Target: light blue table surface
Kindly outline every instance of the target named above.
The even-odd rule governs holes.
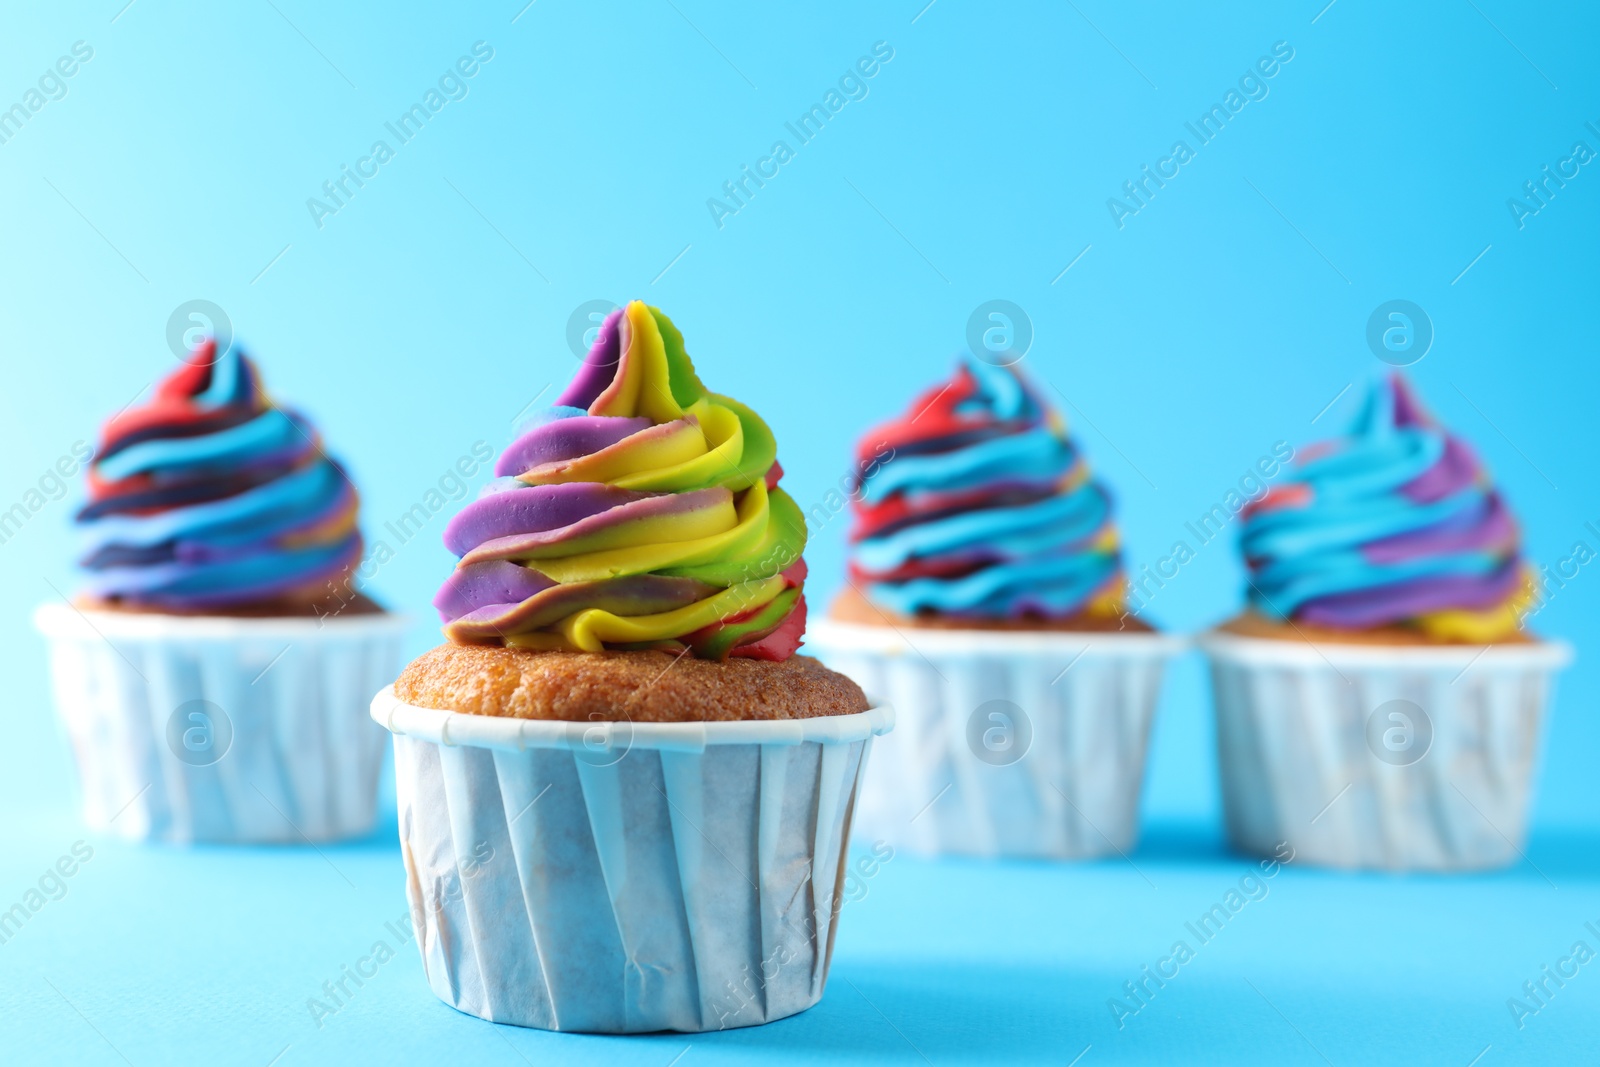
[[[609,1037],[552,1034],[484,1023],[445,1006],[428,990],[414,945],[405,945],[320,1025],[308,1003],[381,940],[396,946],[389,924],[407,915],[392,821],[366,842],[316,849],[144,848],[86,835],[70,817],[44,817],[10,829],[0,883],[13,896],[82,839],[94,854],[0,951],[1,1058],[10,1063],[299,1065],[316,1063],[667,1064],[864,1062],[869,1063],[1080,1063],[1469,1064],[1590,1062],[1600,1034],[1600,963],[1584,966],[1519,1028],[1506,1003],[1583,941],[1600,950],[1600,875],[1600,842],[1590,835],[1538,837],[1517,869],[1474,877],[1393,877],[1283,868],[1205,944],[1188,928],[1256,865],[1227,851],[1205,825],[1159,824],[1129,858],[1075,865],[920,860],[896,855],[844,909],[826,996],[809,1012],[764,1027],[710,1034]],[[1194,956],[1119,1028],[1108,1002],[1159,961],[1181,939]]]
[[[1595,791],[1600,691],[1600,481],[1593,422],[1600,164],[1589,162],[1534,202],[1526,185],[1600,139],[1596,6],[1507,0],[980,3],[958,0],[756,5],[710,0],[486,0],[331,4],[308,0],[62,0],[0,9],[0,109],[40,96],[0,150],[0,512],[27,501],[54,465],[177,364],[165,336],[172,317],[197,298],[221,306],[276,397],[306,411],[360,488],[368,541],[383,538],[473,446],[504,447],[517,414],[574,372],[567,326],[587,301],[644,297],[675,318],[707,384],[759,410],[778,436],[786,487],[808,512],[835,492],[857,436],[947,373],[975,308],[997,298],[1022,306],[1035,334],[1023,366],[1061,412],[1114,499],[1130,573],[1158,564],[1278,441],[1299,447],[1340,431],[1380,363],[1365,338],[1375,308],[1399,298],[1422,306],[1436,333],[1428,355],[1406,371],[1430,411],[1475,447],[1521,525],[1529,564],[1558,575],[1536,627],[1576,646],[1550,718],[1526,864],[1499,874],[1445,879],[1284,870],[1120,1030],[1107,1005],[1249,869],[1222,845],[1209,698],[1197,656],[1173,666],[1158,709],[1143,800],[1147,834],[1132,859],[1066,866],[891,860],[844,913],[826,998],[804,1015],[753,1031],[619,1040],[490,1027],[436,1001],[408,945],[319,1029],[306,1004],[405,912],[393,818],[366,843],[315,850],[149,849],[86,836],[76,817],[69,753],[53,719],[33,607],[74,587],[70,520],[81,486],[42,496],[0,544],[0,902],[7,909],[81,840],[95,852],[0,950],[0,1064],[623,1063],[904,1062],[1440,1064],[1589,1063],[1600,1057],[1600,962],[1586,965],[1520,1030],[1506,1003],[1600,928],[1600,810]],[[1244,585],[1231,529],[1158,591],[1147,618],[1192,633],[1237,610]],[[415,617],[408,655],[439,640],[426,605],[454,562],[438,538],[454,500],[371,577],[368,592]],[[894,56],[730,218],[709,204],[880,43]],[[490,59],[331,216],[307,205],[480,43]],[[846,519],[814,523],[807,551],[814,611],[843,583]],[[1183,137],[1198,154],[1129,217],[1112,204]],[[1237,87],[1253,96],[1203,145],[1187,128]],[[1274,50],[1294,50],[1265,86],[1240,81]]]

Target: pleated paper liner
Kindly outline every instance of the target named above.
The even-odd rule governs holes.
[[[466,1013],[496,1022],[554,1030],[610,1033],[713,1030],[764,1023],[803,1011],[822,997],[844,885],[843,867],[860,778],[874,736],[891,729],[894,714],[882,706],[860,714],[791,721],[641,724],[526,720],[457,714],[405,705],[387,687],[372,701],[371,716],[394,733],[401,842],[410,904],[428,983],[440,999]]]
[[[1271,640],[1212,631],[1198,639],[1211,664],[1222,791],[1228,834],[1240,849],[1269,855],[1281,841],[1294,846],[1298,864],[1401,870],[1468,870],[1506,866],[1520,859],[1554,673],[1571,661],[1571,647],[1559,642],[1492,646],[1382,647]]]
[[[366,714],[369,694],[397,673],[407,618],[394,614],[371,614],[327,619],[190,617],[88,611],[61,604],[40,607],[34,622],[47,641],[55,702],[71,743],[81,782],[84,819],[90,827],[140,841],[235,843],[326,841],[363,835],[373,826],[385,735]]]
[[[896,733],[880,742],[862,790],[860,833],[916,854],[1082,859],[1132,850],[1138,837],[1138,807],[1149,733],[1166,661],[1185,647],[1181,639],[1154,633],[1082,633],[1051,631],[906,630],[822,620],[809,626],[808,650],[896,708]]]

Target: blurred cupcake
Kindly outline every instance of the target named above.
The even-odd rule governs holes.
[[[703,1031],[765,1023],[809,1008],[823,993],[844,884],[842,863],[859,779],[873,735],[889,729],[889,712],[872,708],[855,683],[796,653],[805,627],[804,517],[780,487],[775,438],[755,412],[702,386],[671,320],[637,300],[608,317],[575,380],[498,458],[495,481],[448,524],[445,543],[461,560],[435,599],[450,641],[416,660],[372,702],[372,716],[394,732],[402,850],[417,937],[430,987],[454,1008],[498,1023],[587,1032]]]
[[[812,642],[825,661],[898,709],[897,733],[882,743],[862,793],[862,833],[917,852],[1077,858],[1133,847],[1146,745],[1164,662],[1178,644],[1153,632],[1125,609],[1125,578],[1110,496],[1096,480],[1060,418],[1016,369],[964,356],[952,377],[919,397],[904,416],[869,432],[859,443],[849,584],[826,621],[813,627]]]
[[[77,516],[83,577],[77,600],[40,607],[34,621],[49,641],[55,696],[78,762],[87,823],[131,838],[223,842],[326,840],[365,833],[373,823],[384,735],[365,716],[366,695],[397,665],[404,622],[353,590],[352,569],[361,557],[357,494],[342,469],[323,453],[319,435],[302,416],[269,401],[254,364],[235,347],[219,356],[210,340],[158,386],[150,403],[121,411],[105,424],[88,474],[88,501]]]
[[[1224,802],[1230,836],[1242,848],[1266,853],[1287,840],[1302,860],[1336,866],[1439,869],[1492,867],[1512,863],[1520,853],[1551,676],[1571,658],[1567,645],[1540,641],[1520,627],[1534,591],[1515,523],[1471,448],[1426,416],[1400,375],[1374,382],[1347,436],[1302,450],[1286,479],[1242,512],[1241,546],[1248,572],[1247,611],[1201,639],[1212,666]]]

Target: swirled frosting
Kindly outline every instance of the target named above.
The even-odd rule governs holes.
[[[708,391],[697,376],[677,328],[658,310],[636,300],[607,317],[578,374],[552,407],[536,417],[498,457],[494,481],[449,522],[443,539],[460,561],[434,600],[449,640],[549,650],[686,650],[709,660],[735,655],[783,661],[799,646],[805,622],[804,516],[779,484],[774,435],[755,413],[735,400]]]
[[[978,619],[1069,618],[1118,615],[1123,605],[1125,584],[1109,493],[1096,481],[1059,415],[1050,409],[1018,371],[963,355],[952,377],[919,397],[904,416],[878,427],[860,440],[857,459],[863,473],[854,505],[851,576],[871,602],[904,615],[935,614]]]
[[[1255,609],[1266,616],[1345,630],[1367,630],[1392,626],[1416,629],[1444,641],[1492,642],[1513,633],[1532,587],[1520,554],[1519,530],[1471,449],[1423,412],[1405,381],[1397,374],[1373,384],[1347,436],[1304,449],[1284,480],[1243,512],[1241,547],[1249,573],[1248,598]]]
[[[322,452],[319,434],[300,414],[274,405],[265,394],[256,365],[235,346],[219,357],[210,339],[158,385],[150,402],[124,410],[105,423],[88,476],[88,501],[77,515],[85,580],[82,591],[91,598],[171,610],[225,609],[299,598],[314,599],[332,578],[359,560],[362,542],[357,525],[358,495],[342,469]]]

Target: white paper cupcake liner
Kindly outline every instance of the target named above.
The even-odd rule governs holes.
[[[1211,661],[1223,801],[1229,835],[1238,848],[1268,854],[1283,841],[1294,846],[1298,862],[1355,868],[1459,870],[1505,866],[1520,858],[1553,672],[1571,660],[1570,647],[1560,643],[1467,647],[1381,647],[1260,639],[1213,631],[1198,640]]]
[[[879,744],[863,787],[858,827],[863,838],[880,839],[911,853],[1075,859],[1129,851],[1137,840],[1139,799],[1149,735],[1165,661],[1184,647],[1182,640],[1160,634],[913,630],[820,620],[808,627],[808,650],[896,708],[897,730]]]
[[[794,721],[649,724],[538,721],[468,715],[414,707],[397,700],[391,686],[372,700],[371,716],[394,733],[400,837],[413,918],[426,975],[436,996],[459,1010],[491,1021],[553,1030],[616,1033],[668,1030],[695,1032],[759,1024],[797,1013],[818,1002],[823,992],[844,885],[843,866],[860,776],[874,736],[893,726],[890,709]]]
[[[48,641],[55,701],[72,746],[81,782],[84,818],[90,827],[140,841],[237,843],[323,841],[362,835],[372,828],[385,737],[367,716],[368,695],[398,671],[406,618],[386,613],[325,619],[196,617],[87,611],[56,603],[37,610],[34,623]]]

